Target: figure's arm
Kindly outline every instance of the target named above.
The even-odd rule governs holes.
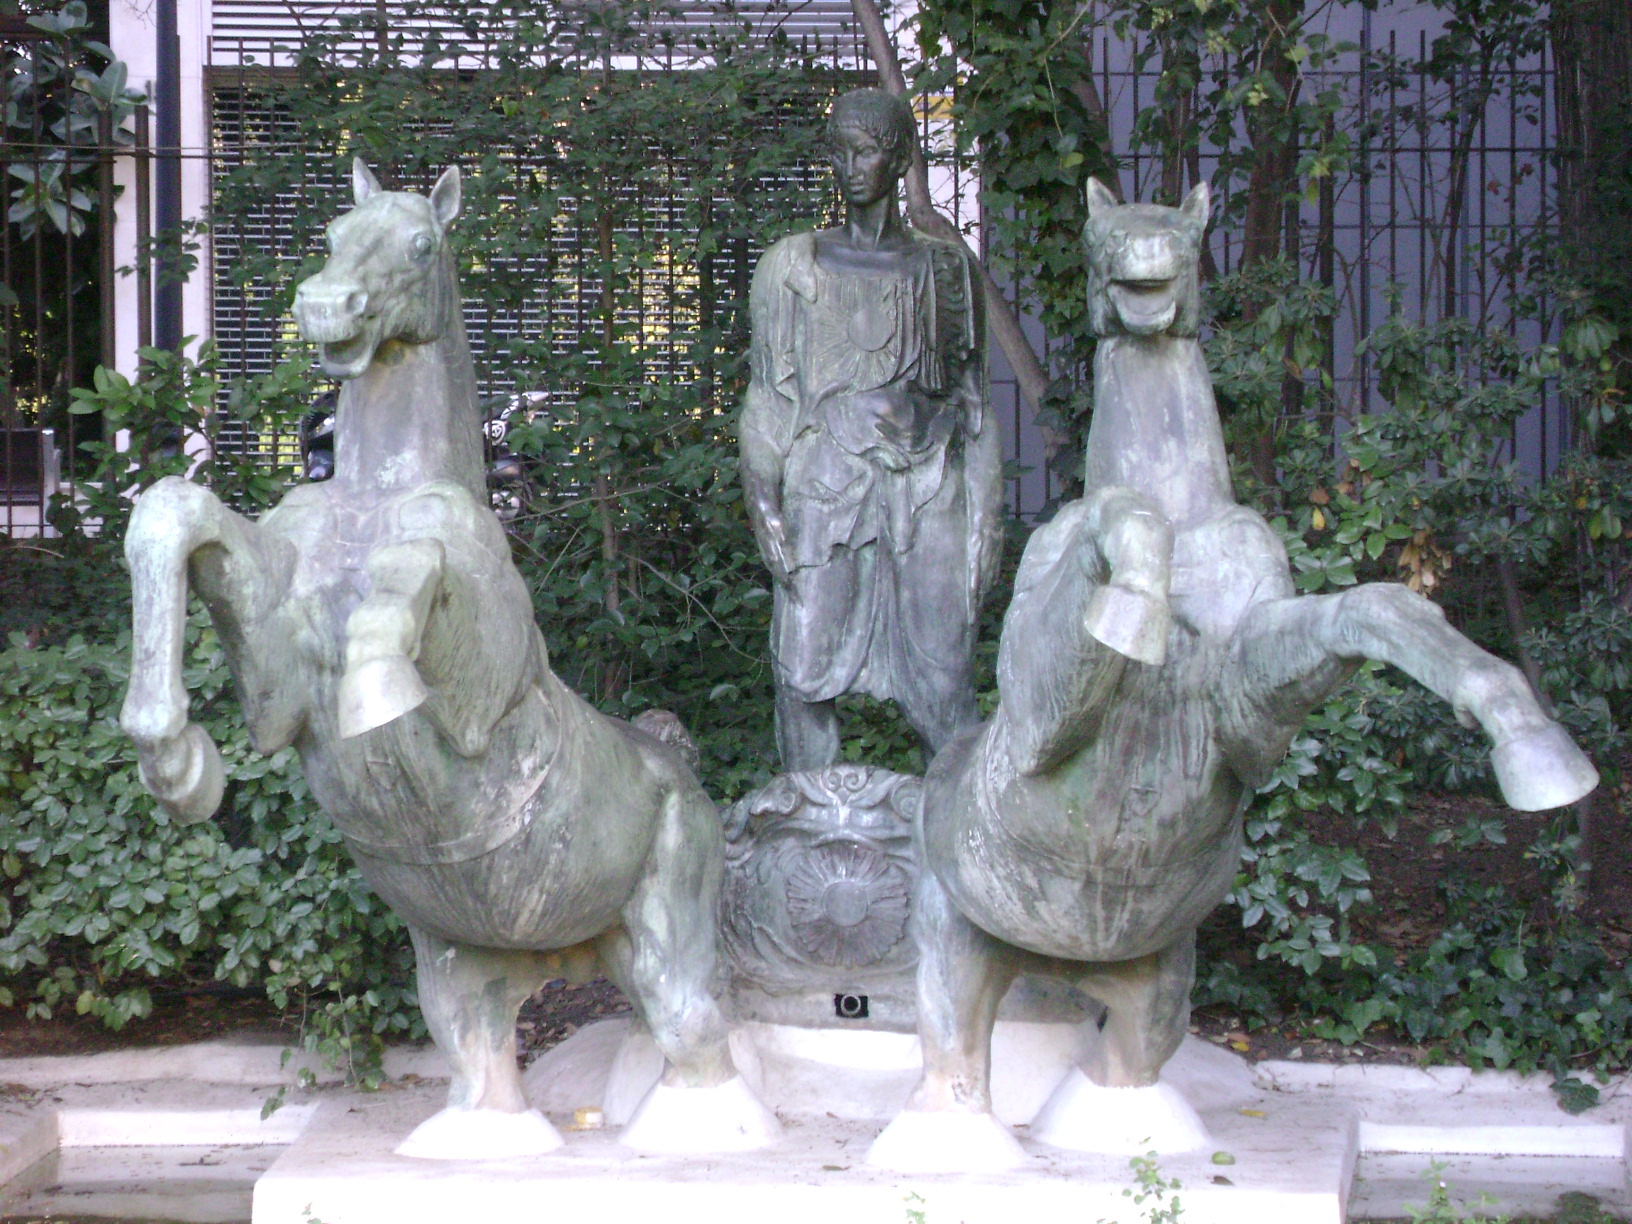
[[[777,373],[777,352],[786,322],[782,316],[788,304],[777,299],[784,290],[772,282],[778,253],[774,247],[761,261],[755,273],[750,296],[751,339],[749,357],[749,380],[739,419],[740,470],[746,509],[765,563],[778,583],[786,586],[790,579],[787,533],[782,514],[782,479],[796,406],[779,384]]]
[[[990,410],[986,357],[985,303],[970,280],[967,257],[959,261],[964,273],[968,323],[963,340],[967,347],[957,387],[965,436],[964,468],[969,519],[967,550],[971,616],[976,616],[996,577],[1002,551],[1004,495],[1002,437]]]

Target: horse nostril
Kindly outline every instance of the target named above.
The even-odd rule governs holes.
[[[360,315],[365,311],[368,304],[368,295],[362,290],[350,292],[345,299],[345,306],[348,313],[354,315]]]

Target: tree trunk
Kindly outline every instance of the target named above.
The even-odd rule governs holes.
[[[1295,204],[1288,204],[1297,189],[1298,136],[1296,115],[1301,83],[1298,64],[1287,53],[1294,48],[1303,21],[1305,0],[1268,0],[1263,13],[1265,36],[1260,56],[1274,89],[1261,104],[1247,109],[1245,121],[1251,154],[1243,228],[1240,267],[1245,270],[1295,252],[1289,238],[1295,243]],[[1275,458],[1276,421],[1272,418],[1239,440],[1257,480],[1268,489],[1276,485]],[[1281,388],[1283,407],[1300,401],[1302,387],[1289,373]],[[1248,306],[1249,323],[1258,308]]]
[[[1248,198],[1243,226],[1241,266],[1246,267],[1277,258],[1283,253],[1282,240],[1287,197],[1295,191],[1297,158],[1296,111],[1301,81],[1298,66],[1287,54],[1295,45],[1304,17],[1304,0],[1269,0],[1264,11],[1266,32],[1261,57],[1277,95],[1246,111],[1246,127],[1253,160],[1247,187]]]
[[[1041,408],[1050,380],[1041,361],[1025,337],[1016,313],[981,261],[974,260],[990,329],[1014,372],[1021,393],[1035,412]],[[974,254],[957,228],[934,209],[927,185],[927,169],[921,145],[914,140],[911,164],[904,179],[908,216],[913,226],[931,236],[955,243]],[[883,90],[897,96],[907,96],[906,82],[894,47],[873,0],[852,0],[852,9],[863,32]],[[1056,431],[1043,429],[1045,444],[1052,454],[1057,445]]]
[[[1588,308],[1602,313],[1621,328],[1621,339],[1610,352],[1618,386],[1624,391],[1632,384],[1632,236],[1627,233],[1626,218],[1632,207],[1632,98],[1627,89],[1632,77],[1632,5],[1625,0],[1554,0],[1550,28],[1555,67],[1555,98],[1558,127],[1558,198],[1560,234],[1573,271],[1590,293]],[[1590,445],[1590,434],[1580,429],[1580,442]]]

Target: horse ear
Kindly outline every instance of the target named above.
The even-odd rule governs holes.
[[[1089,216],[1093,217],[1104,211],[1118,206],[1118,202],[1113,192],[1097,178],[1090,177],[1086,187],[1086,199]]]
[[[360,156],[353,158],[352,169],[352,181],[355,204],[361,204],[372,195],[379,193],[382,189],[378,180]]]
[[[435,218],[439,225],[446,227],[459,215],[461,200],[461,178],[459,168],[455,165],[447,168],[438,179],[431,192],[429,197]]]
[[[1200,228],[1205,228],[1210,215],[1210,188],[1207,182],[1203,181],[1197,183],[1186,196],[1179,209]]]

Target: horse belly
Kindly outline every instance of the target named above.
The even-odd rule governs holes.
[[[1176,770],[1154,796],[1129,782],[1125,757],[1090,758],[1054,775],[1026,779],[988,766],[985,740],[962,769],[941,774],[939,759],[926,782],[924,813],[927,856],[958,908],[977,925],[1007,943],[1051,957],[1096,962],[1125,960],[1158,951],[1195,926],[1226,896],[1238,868],[1242,835],[1237,813],[1240,788],[1231,775],[1213,767],[1187,777]]]
[[[619,924],[623,908],[645,870],[645,845],[597,846],[590,832],[601,813],[586,808],[578,819],[535,821],[513,840],[479,857],[447,864],[405,864],[352,851],[365,879],[386,904],[409,924],[454,941],[489,948],[548,950],[583,943]]]
[[[573,724],[519,815],[520,830],[489,849],[446,862],[403,861],[414,856],[373,854],[354,837],[347,841],[370,886],[407,922],[452,940],[486,947],[543,950],[573,946],[619,925],[623,911],[649,869],[660,824],[679,787],[696,783],[652,760],[620,725],[575,702],[567,715]]]

